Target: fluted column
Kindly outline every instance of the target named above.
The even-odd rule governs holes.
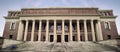
[[[46,23],[46,42],[48,42],[48,38],[49,30],[49,20],[47,20]]]
[[[70,41],[72,41],[72,20],[69,21],[70,31]]]
[[[77,36],[79,42],[80,40],[80,31],[79,20],[77,20]]]
[[[101,25],[100,20],[98,20],[98,24],[99,32],[100,40],[103,40],[102,30],[101,29]]]
[[[62,20],[62,42],[64,42],[64,37],[65,33],[64,26],[64,20]]]
[[[17,35],[17,40],[22,40],[23,32],[23,27],[21,19],[19,22],[18,34]]]
[[[41,30],[42,24],[41,26],[42,22],[43,21],[39,20],[39,26],[38,37],[38,41],[41,41]]]
[[[86,20],[84,20],[84,31],[85,41],[88,41],[88,36],[87,29]]]
[[[91,20],[91,27],[92,37],[92,41],[96,41],[95,38],[95,34],[94,27],[93,20]]]
[[[35,20],[33,20],[32,24],[32,28],[31,37],[31,41],[34,41],[34,34],[35,24]]]
[[[56,20],[54,20],[54,41],[55,43],[57,39],[56,30]]]
[[[27,39],[28,27],[28,20],[26,20],[25,30],[24,35],[24,41],[28,40]]]

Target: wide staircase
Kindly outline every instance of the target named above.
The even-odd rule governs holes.
[[[30,42],[24,42],[17,44],[12,45],[5,48],[0,51],[10,51],[25,52],[105,52],[106,51],[111,52],[109,51],[113,52],[117,52],[118,51],[119,52],[118,48],[113,46],[105,45],[100,43],[94,42],[71,42],[67,43],[69,42],[61,43],[55,43],[51,42],[53,43],[47,42],[41,42],[37,41],[33,42],[29,41]]]

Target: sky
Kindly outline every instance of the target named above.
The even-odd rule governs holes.
[[[120,0],[0,0],[0,36],[2,36],[4,30],[5,22],[5,18],[4,20],[3,16],[7,16],[8,12],[8,11],[12,10],[12,11],[16,10],[14,11],[18,11],[22,8],[40,8],[55,7],[96,7],[100,9],[110,9],[111,10],[112,9],[114,13],[115,16],[119,16],[116,18],[116,23],[119,35],[120,33]]]

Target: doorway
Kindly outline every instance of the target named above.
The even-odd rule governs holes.
[[[61,35],[57,35],[57,42],[61,42]]]
[[[68,35],[65,35],[64,39],[65,37],[65,42],[68,42]]]
[[[53,42],[53,35],[50,35],[50,42]]]

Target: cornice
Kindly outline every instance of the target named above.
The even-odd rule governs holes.
[[[93,14],[90,14],[86,15],[88,14],[21,14],[17,16],[23,17],[36,16],[101,16],[97,14],[91,15]]]
[[[4,16],[5,19],[19,19],[18,15],[17,17],[13,17],[12,15],[12,17],[8,17]]]
[[[99,9],[96,7],[48,7],[46,8],[23,8],[20,10],[34,10],[47,9]]]
[[[117,18],[117,16],[100,16],[100,18]]]

